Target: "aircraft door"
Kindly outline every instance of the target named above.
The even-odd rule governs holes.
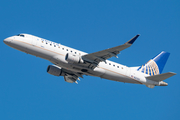
[[[130,70],[127,66],[126,69],[126,75],[130,77],[131,75],[131,68]]]
[[[37,40],[36,39],[32,37],[31,40],[33,42],[31,42],[33,46],[36,46],[37,44]]]

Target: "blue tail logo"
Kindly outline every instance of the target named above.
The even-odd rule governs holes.
[[[145,64],[138,68],[137,70],[142,72],[143,73],[147,74],[151,76],[159,74],[161,74],[164,67],[170,54],[170,53],[163,51],[162,52],[150,60]]]

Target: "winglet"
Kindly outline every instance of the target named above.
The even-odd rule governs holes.
[[[127,42],[124,44],[133,44],[135,41],[140,35],[139,34],[137,35]]]

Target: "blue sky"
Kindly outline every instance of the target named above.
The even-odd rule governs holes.
[[[180,21],[180,2],[177,0],[164,0],[138,1],[130,0],[126,1],[86,0],[79,1],[69,0],[48,0],[44,1],[30,0],[6,0],[0,2],[0,36],[1,42],[0,46],[1,52],[1,62],[0,99],[0,119],[12,120],[16,119],[21,120],[41,119],[46,120],[52,119],[56,120],[63,119],[67,120],[76,119],[84,119],[88,120],[97,119],[102,119],[106,120],[113,119],[133,119],[137,120],[142,119],[150,120],[155,119],[159,120],[180,119],[180,95],[179,64],[180,58],[179,54],[180,48],[179,49]],[[119,54],[119,58],[111,58],[110,60],[129,66],[138,66],[143,64],[163,50],[171,53],[163,72],[167,72],[172,71],[178,74],[164,81],[170,84],[166,87],[156,87],[153,89],[148,88],[143,85],[126,84],[102,79],[96,77],[86,76],[80,81],[78,85],[65,82],[62,77],[56,77],[46,73],[46,69],[50,62],[34,56],[26,54],[11,48],[3,43],[3,39],[10,36],[15,35],[21,33],[26,33],[34,35],[53,41],[60,43],[64,45],[90,53],[116,46],[124,43],[133,37],[137,34],[142,34],[133,45]]]

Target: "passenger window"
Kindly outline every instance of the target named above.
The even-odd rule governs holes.
[[[114,67],[116,66],[114,65],[113,65]]]
[[[69,50],[67,49],[66,49],[67,51]]]
[[[116,67],[119,68],[119,66]]]
[[[56,47],[56,45],[53,46]]]
[[[75,53],[76,55],[76,52]]]
[[[111,65],[111,63],[108,64]]]
[[[64,48],[61,49],[64,50]]]

